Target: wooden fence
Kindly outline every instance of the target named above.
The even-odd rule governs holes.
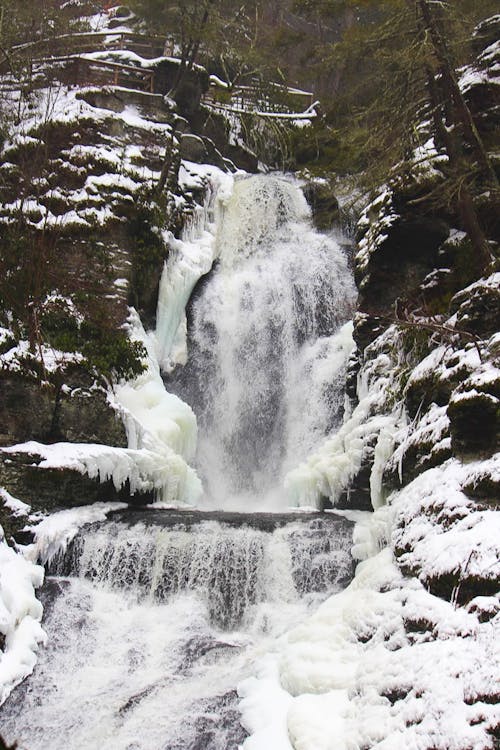
[[[163,56],[165,49],[165,40],[162,36],[145,35],[132,32],[114,31],[110,30],[103,32],[89,32],[61,35],[50,38],[38,40],[13,47],[11,51],[11,55],[19,55],[25,57],[39,57],[60,56],[67,52],[78,53],[94,52],[99,49],[106,50],[129,50],[147,59]]]
[[[222,112],[226,111],[241,112],[258,112],[264,114],[273,114],[292,115],[301,113],[313,104],[313,93],[288,88],[279,84],[271,83],[264,87],[257,84],[236,86],[232,88],[226,88],[216,85],[211,85],[203,98],[203,102],[212,108]]]
[[[90,86],[121,86],[125,88],[154,93],[154,71],[150,69],[76,56],[61,57],[37,60],[32,61],[34,75],[35,74],[46,69],[49,63],[51,67],[51,73],[58,80],[68,85],[83,87]]]

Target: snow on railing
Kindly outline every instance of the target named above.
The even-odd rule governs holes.
[[[154,71],[149,68],[144,68],[101,60],[97,60],[78,55],[69,55],[67,56],[55,57],[48,60],[44,58],[32,60],[32,65],[34,69],[45,67],[48,62],[66,65],[66,82],[78,86],[99,85],[103,86],[112,85],[154,93]]]
[[[14,46],[11,51],[12,53],[25,54],[45,49],[56,55],[69,47],[75,52],[81,53],[96,50],[96,42],[106,49],[131,49],[136,52],[138,48],[144,57],[156,57],[164,53],[165,41],[163,37],[154,35],[146,35],[122,30],[118,31],[106,30],[107,31],[82,32],[58,35],[53,37],[36,40]]]
[[[287,120],[311,119],[317,116],[318,101],[313,100],[313,93],[274,82],[267,83],[264,89],[259,83],[233,86],[214,75],[210,75],[210,86],[203,99],[203,103],[213,109],[223,112],[230,112],[238,114],[251,113],[257,116]],[[310,105],[304,110],[297,109],[305,98]]]

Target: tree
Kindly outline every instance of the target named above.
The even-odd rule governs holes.
[[[171,40],[174,51],[179,56],[179,71],[172,88],[173,95],[181,85],[187,73],[198,63],[205,65],[211,73],[217,73],[232,85],[257,77],[265,79],[276,75],[279,66],[274,49],[272,56],[265,53],[268,38],[266,34],[270,3],[259,0],[181,0],[173,5],[159,0],[133,0],[132,6],[149,30],[158,32],[159,27],[167,40]]]
[[[459,86],[455,66],[445,34],[445,26],[443,14],[437,15],[428,0],[416,0],[417,10],[417,21],[422,36],[428,39],[433,52],[434,66],[426,65],[427,86],[430,108],[432,113],[436,140],[441,142],[449,159],[449,176],[455,181],[456,203],[463,226],[475,250],[478,271],[482,271],[492,260],[491,251],[474,206],[472,191],[476,183],[489,188],[498,194],[499,186],[498,180],[469,108]],[[467,156],[464,145],[468,147],[474,158],[474,162]]]
[[[348,0],[301,0],[310,13],[316,7],[324,14],[344,13],[351,6],[360,22],[346,25],[339,40],[330,45],[324,64],[342,68],[342,82],[327,118],[329,130],[324,138],[336,141],[341,153],[347,149],[348,161],[363,172],[363,184],[368,189],[386,181],[388,177],[411,171],[416,151],[432,138],[439,152],[446,155],[448,163],[439,165],[446,179],[432,188],[432,195],[418,198],[454,208],[474,248],[478,273],[491,261],[490,248],[475,207],[474,196],[488,190],[498,197],[498,181],[471,112],[460,89],[457,72],[459,65],[467,61],[468,49],[464,39],[471,36],[471,21],[478,21],[479,5],[486,11],[492,6],[488,1],[476,3],[473,12],[470,3],[459,0],[453,5],[427,0],[365,0],[359,3]]]
[[[157,31],[161,28],[166,38],[172,38],[179,49],[179,71],[172,88],[172,94],[179,88],[187,72],[191,70],[196,63],[200,47],[211,30],[213,10],[219,0],[180,0],[176,3],[166,3],[162,0],[132,0],[131,6],[142,18],[148,29]]]

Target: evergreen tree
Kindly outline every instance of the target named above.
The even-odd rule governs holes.
[[[426,0],[365,0],[359,3],[348,0],[302,0],[301,5],[309,14],[315,9],[326,15],[354,10],[357,22],[346,24],[339,40],[330,45],[324,64],[342,67],[342,81],[328,116],[329,130],[322,134],[327,142],[329,137],[347,157],[346,162],[363,172],[364,184],[367,188],[383,183],[389,175],[411,171],[415,150],[433,137],[436,148],[448,158],[442,169],[446,178],[433,192],[432,200],[453,207],[474,248],[478,273],[491,261],[490,249],[475,208],[474,195],[488,190],[498,197],[498,181],[470,110],[458,84],[458,66],[467,60],[468,49],[463,40],[471,35],[471,23],[481,17],[478,6],[483,5],[483,15],[490,9],[490,2],[472,4],[458,0],[453,7],[446,3]]]

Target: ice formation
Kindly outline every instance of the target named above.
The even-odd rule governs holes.
[[[35,665],[40,644],[45,643],[46,638],[40,623],[42,616],[42,606],[35,596],[35,589],[42,585],[45,569],[26,560],[6,543],[2,527],[0,527],[0,634],[4,640],[4,645],[0,652],[0,705],[4,702],[14,688],[33,671]]]
[[[362,516],[354,535],[354,551],[364,559],[357,567],[355,579],[347,589],[329,599],[307,620],[278,641],[275,650],[259,661],[256,677],[239,685],[243,723],[252,735],[242,746],[247,750],[267,750],[270,746],[286,750],[352,750],[353,746],[397,750],[403,747],[432,747],[443,750],[453,747],[489,748],[500,717],[495,697],[498,666],[499,596],[477,596],[463,608],[432,595],[425,586],[439,573],[456,574],[457,566],[468,564],[462,574],[499,577],[499,530],[492,514],[470,511],[469,516],[453,521],[453,513],[469,504],[459,485],[478,467],[465,468],[453,462],[424,473],[404,489],[391,496],[389,503],[369,518]],[[394,558],[394,549],[413,543],[416,551],[400,561],[406,566],[412,565],[419,578],[404,578]],[[426,517],[423,506],[439,502],[448,514],[441,527]]]
[[[396,334],[393,326],[384,335],[384,341],[377,344],[379,349],[359,374],[358,391],[359,402],[351,415],[334,435],[324,442],[300,465],[288,473],[285,479],[285,485],[291,504],[309,507],[319,507],[321,498],[326,497],[334,505],[359,470],[368,448],[375,443],[375,462],[371,473],[372,499],[374,506],[382,505],[381,491],[383,466],[391,453],[397,427],[404,418],[400,404],[396,404],[392,410],[385,410],[388,392],[395,374],[396,365],[389,353]],[[365,356],[370,357],[370,347]]]
[[[195,209],[195,213],[183,231],[182,238],[177,241],[170,233],[166,238],[170,248],[170,253],[161,278],[158,301],[157,324],[155,335],[157,358],[161,368],[166,372],[170,371],[175,364],[185,364],[187,355],[185,310],[194,287],[198,280],[210,270],[217,255],[216,240],[217,225],[233,190],[233,176],[225,173],[215,167],[184,162],[181,167],[180,183],[185,187],[190,186],[195,178],[197,188],[205,184],[206,190],[204,205]]]

